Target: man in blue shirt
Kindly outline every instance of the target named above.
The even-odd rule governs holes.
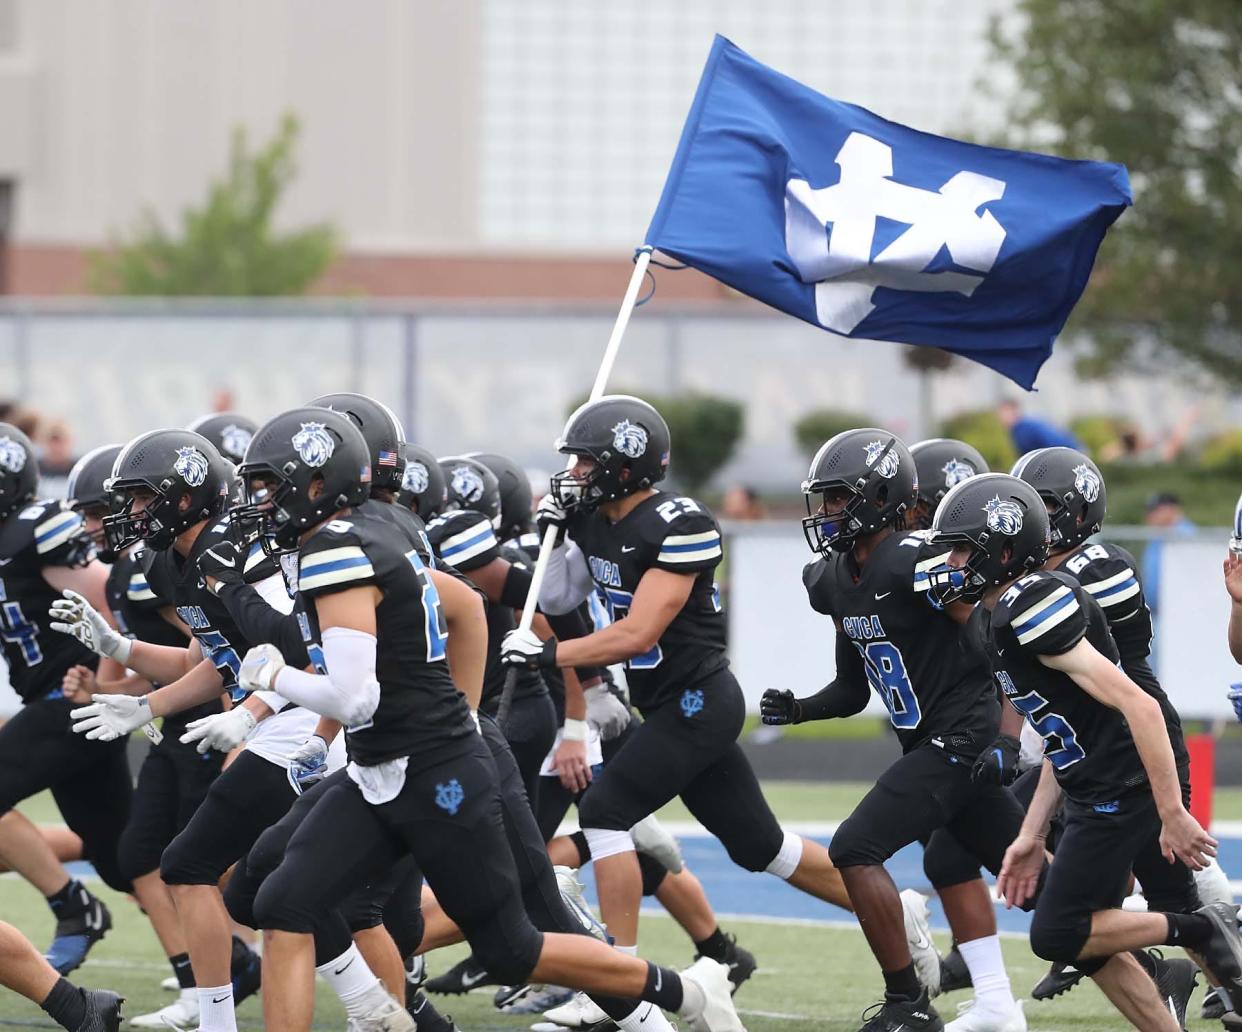
[[[1017,401],[1008,399],[999,403],[996,409],[998,418],[1010,433],[1015,449],[1020,456],[1037,449],[1051,447],[1066,447],[1082,451],[1084,446],[1070,432],[1042,419],[1023,415]]]

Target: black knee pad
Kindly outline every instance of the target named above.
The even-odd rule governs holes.
[[[970,853],[948,832],[939,828],[929,839],[925,847],[923,857],[923,869],[931,885],[937,889],[950,887],[970,882],[980,877],[980,865],[978,860]]]
[[[195,842],[184,832],[166,846],[160,860],[161,879],[168,885],[215,885],[223,873],[214,860],[199,850]]]
[[[160,868],[162,848],[153,844],[149,836],[129,825],[122,834],[117,847],[117,865],[121,875],[130,881],[148,874]]]
[[[351,933],[376,928],[384,923],[384,910],[389,894],[376,892],[372,886],[368,886],[351,893],[340,906],[341,913]]]
[[[579,827],[615,831],[628,831],[635,821],[626,811],[622,801],[615,798],[616,793],[609,791],[609,783],[605,780],[592,785],[581,798],[578,805]]]
[[[580,830],[574,832],[569,836],[570,840],[577,849],[579,860],[579,867],[584,866],[590,862],[591,858],[591,851],[584,832]]]
[[[834,866],[840,868],[854,866],[869,866],[882,865],[888,858],[879,844],[868,840],[865,832],[854,817],[844,821],[833,835],[829,845],[829,854]]]
[[[518,898],[514,897],[499,910],[469,929],[467,936],[473,954],[488,972],[502,984],[525,984],[537,964],[542,951],[543,933],[539,932],[526,915]]]
[[[781,850],[784,840],[784,835],[778,824],[771,835],[757,836],[753,834],[731,835],[726,840],[721,836],[730,859],[737,865],[748,871],[759,873],[765,872]]]
[[[1088,974],[1085,961],[1080,965],[1077,959],[1090,934],[1090,915],[1075,917],[1042,914],[1038,908],[1032,920],[1030,931],[1030,943],[1032,951],[1040,958],[1052,962],[1067,964],[1071,963]]]
[[[300,904],[287,890],[279,876],[279,870],[266,878],[255,897],[253,907],[254,927],[265,930],[274,930],[305,934],[312,934],[316,928],[317,916],[313,906]]]
[[[255,896],[260,886],[241,871],[235,871],[225,887],[223,897],[226,909],[231,919],[238,924],[251,928],[258,928],[257,920],[254,914],[254,906]]]
[[[668,870],[656,859],[646,854],[639,852],[637,856],[642,877],[642,892],[644,896],[654,896],[668,874]]]
[[[131,879],[123,873],[119,866],[115,855],[109,857],[84,854],[84,859],[90,861],[103,882],[110,888],[121,893],[131,893],[133,888]]]
[[[1196,883],[1190,878],[1186,886],[1171,890],[1157,889],[1148,890],[1144,885],[1144,896],[1147,902],[1148,911],[1153,912],[1184,914],[1193,913],[1202,906]]]

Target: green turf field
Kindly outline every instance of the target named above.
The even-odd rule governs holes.
[[[821,1030],[857,1030],[861,1011],[879,996],[878,972],[858,930],[745,922],[727,927],[759,958],[761,969],[735,998],[748,1028],[755,1032],[798,1028],[809,1022]],[[74,976],[79,983],[111,987],[127,995],[126,1013],[133,1015],[153,1010],[172,1000],[158,985],[170,972],[153,935],[132,902],[95,884],[113,910],[116,927]],[[1129,1027],[1114,1015],[1094,986],[1086,985],[1056,1001],[1027,1005],[1031,1030],[1109,1030]],[[863,790],[862,786],[776,783],[767,786],[776,810],[785,820],[827,820],[843,818]],[[46,906],[33,889],[11,876],[0,877],[0,915],[26,932],[42,948],[52,927]],[[463,998],[436,998],[437,1005],[455,1018],[462,1029],[526,1029],[536,1018],[506,1018],[491,1008],[489,992],[479,992]],[[679,967],[691,961],[692,946],[676,926],[666,918],[643,918],[641,949],[648,958]],[[1024,997],[1045,968],[1018,938],[1007,938],[1004,947],[1016,994]],[[42,1012],[16,995],[0,990],[0,1024],[54,1027]],[[316,1029],[343,1029],[343,1010],[322,984],[317,993]],[[1242,790],[1217,793],[1218,817],[1236,820],[1242,813]],[[239,1007],[239,1026],[251,1029],[262,1028],[261,1004],[253,999]],[[458,948],[430,956],[428,966],[432,974],[443,971],[462,954]],[[41,798],[22,808],[35,820],[56,820],[48,800]],[[937,1005],[946,1021],[951,1019],[959,1002],[970,999],[967,991],[940,1000]],[[1209,1028],[1197,1020],[1199,992],[1192,1003],[1190,1028]],[[671,806],[665,814],[672,819],[687,819],[685,812]],[[939,946],[947,950],[947,936],[937,936]]]

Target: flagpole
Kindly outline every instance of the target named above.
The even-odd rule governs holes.
[[[649,266],[653,249],[649,244],[638,250],[630,280],[615,321],[588,400],[594,401],[603,395],[617,357],[622,339],[636,305],[638,294]],[[555,546],[557,527],[548,526],[541,541],[539,555],[533,571],[519,626],[520,630],[529,631],[532,627],[537,602],[552,550]],[[516,669],[507,673],[499,707],[498,721],[503,729],[507,721],[516,681]],[[570,456],[569,465],[573,464],[574,458]]]

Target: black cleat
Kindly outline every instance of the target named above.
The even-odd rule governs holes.
[[[439,994],[456,995],[463,994],[480,987],[499,984],[472,955],[459,962],[442,975],[429,979],[425,984],[425,989],[430,992]]]
[[[86,1005],[86,1017],[75,1032],[117,1032],[122,1019],[121,1006],[125,999],[112,991],[89,989],[84,988],[79,990]]]
[[[1226,1006],[1221,994],[1217,988],[1209,987],[1202,1002],[1200,1016],[1201,1020],[1218,1020],[1224,1017]]]
[[[969,988],[973,985],[969,970],[955,942],[949,952],[941,958],[941,978],[940,993],[946,993]]]
[[[734,934],[728,933],[724,936],[728,944],[727,950],[723,958],[711,958],[717,959],[728,967],[728,977],[732,986],[731,993],[734,994],[754,973],[757,969],[757,961],[751,952],[738,945]],[[694,957],[696,961],[703,955],[696,953]]]
[[[868,1008],[862,1015],[864,1023],[858,1032],[943,1032],[944,1024],[935,1009],[931,1006],[928,991],[924,988],[918,999],[913,1001],[906,1000],[896,1001],[884,1000]]]
[[[93,945],[102,939],[112,927],[110,912],[104,903],[75,881],[72,887],[69,901],[52,907],[57,923],[53,941],[44,955],[48,962],[60,975],[68,975],[82,964]]]
[[[1217,902],[1200,907],[1195,913],[1207,917],[1213,928],[1211,937],[1198,951],[1208,969],[1220,983],[1218,993],[1227,1012],[1221,1017],[1226,1028],[1242,1028],[1242,1019],[1237,1010],[1242,1001],[1242,936],[1239,932],[1237,907],[1229,903]]]
[[[1153,964],[1152,978],[1156,985],[1162,1001],[1176,1019],[1180,1028],[1185,1028],[1188,1003],[1197,983],[1198,969],[1196,964],[1188,959],[1182,958],[1166,960],[1160,950],[1147,950]]]
[[[419,1032],[452,1032],[455,1027],[451,1018],[440,1014],[421,990],[415,989],[412,994],[407,992],[406,1010],[414,1020]]]
[[[261,987],[262,968],[260,956],[235,934],[232,938],[231,972],[231,981],[235,1006],[259,991]]]
[[[1040,1000],[1048,1000],[1070,990],[1083,978],[1083,974],[1071,965],[1053,963],[1048,973],[1036,984],[1031,993],[1033,999]]]

